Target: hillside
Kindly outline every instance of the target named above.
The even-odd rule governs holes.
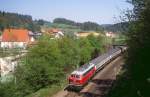
[[[53,23],[62,24],[70,25],[78,28],[79,29],[86,31],[97,31],[102,32],[103,30],[103,28],[101,27],[102,26],[94,22],[89,21],[82,23],[77,22],[63,18],[57,18],[55,19],[54,19]]]
[[[0,30],[2,30],[6,28],[25,28],[29,30],[35,31],[39,31],[40,30],[40,26],[34,23],[33,18],[32,20],[32,16],[28,15],[23,15],[15,13],[5,12],[0,11]]]
[[[114,32],[121,33],[127,32],[129,27],[129,23],[127,22],[120,22],[122,23],[111,24],[107,24],[101,25],[104,29],[106,31],[110,31]]]

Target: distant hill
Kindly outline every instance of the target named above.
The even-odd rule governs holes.
[[[37,24],[40,22],[38,21],[35,22],[33,19],[32,21],[32,16],[28,15],[24,15],[16,13],[4,12],[0,11],[0,30],[2,30],[6,28],[25,28],[29,30],[36,31],[40,31],[40,24]]]
[[[103,31],[103,28],[98,24],[94,22],[90,22],[90,21],[82,23],[77,22],[63,18],[57,18],[55,19],[54,19],[53,23],[61,24],[72,25],[70,26],[75,26],[80,29],[82,30],[89,31],[101,31],[99,32]]]
[[[110,31],[114,32],[121,33],[127,32],[129,27],[129,23],[127,22],[123,22],[115,24],[106,24],[100,25],[96,23],[88,21],[88,22],[81,23],[70,20],[63,18],[58,18],[54,19],[53,23],[56,24],[63,24],[73,26],[78,28],[79,29],[86,31],[96,31],[103,32],[105,30],[106,31]]]
[[[41,26],[51,27],[52,26],[56,24],[60,26],[59,24],[64,25],[68,25],[73,27],[73,29],[75,28],[80,29],[86,31],[97,31],[102,32],[103,30],[103,29],[99,24],[92,22],[88,21],[88,22],[81,23],[70,20],[63,18],[58,18],[54,19],[53,23],[41,19],[37,20],[33,20],[32,17],[33,16],[28,15],[24,15],[16,13],[12,13],[8,12],[0,11],[0,29],[1,31],[6,28],[25,28],[32,31],[40,31]]]
[[[119,33],[123,33],[127,32],[129,27],[129,23],[127,22],[120,22],[122,23],[111,24],[107,24],[101,25],[104,29],[106,31],[110,31]]]

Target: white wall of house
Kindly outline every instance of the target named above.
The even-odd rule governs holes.
[[[111,32],[107,32],[105,35],[108,37],[115,38],[117,36],[115,34]]]
[[[1,48],[17,48],[15,47],[21,48],[25,48],[27,44],[26,42],[1,42]]]
[[[64,33],[61,31],[59,31],[59,32],[55,34],[55,38],[59,38],[64,36]]]
[[[34,36],[33,38],[32,36],[30,39],[31,42],[34,42],[35,40]]]

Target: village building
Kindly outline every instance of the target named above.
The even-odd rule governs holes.
[[[29,43],[33,42],[36,40],[31,36],[29,35],[29,31],[25,29],[5,29],[3,33],[2,33],[1,48],[24,48],[25,49]]]
[[[35,32],[29,31],[29,36],[31,37],[31,41],[35,41],[35,39],[37,39],[43,34],[40,32]]]
[[[106,32],[105,34],[107,37],[114,38],[116,37],[116,34],[113,32]]]
[[[60,38],[64,36],[64,34],[62,30],[55,28],[51,28],[51,29],[46,30],[48,31],[44,31],[44,33],[52,37],[53,38]]]
[[[74,34],[76,35],[75,36],[79,38],[80,37],[86,37],[90,35],[99,36],[100,34],[101,33],[93,32],[78,32]]]

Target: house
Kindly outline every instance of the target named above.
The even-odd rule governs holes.
[[[105,34],[107,37],[114,38],[116,37],[116,34],[112,32],[106,32]]]
[[[24,48],[25,49],[28,43],[33,42],[34,41],[33,37],[30,37],[29,35],[29,31],[25,29],[5,29],[3,33],[2,34],[1,48]]]
[[[31,41],[32,41],[38,38],[43,34],[39,32],[35,32],[29,31],[29,36],[31,37]]]
[[[45,33],[51,36],[53,37],[51,38],[59,38],[64,36],[63,30],[62,32],[60,29],[54,28],[52,28],[47,31]]]
[[[86,37],[90,35],[99,36],[100,34],[101,33],[91,32],[79,32],[75,33],[75,36],[78,37]]]

